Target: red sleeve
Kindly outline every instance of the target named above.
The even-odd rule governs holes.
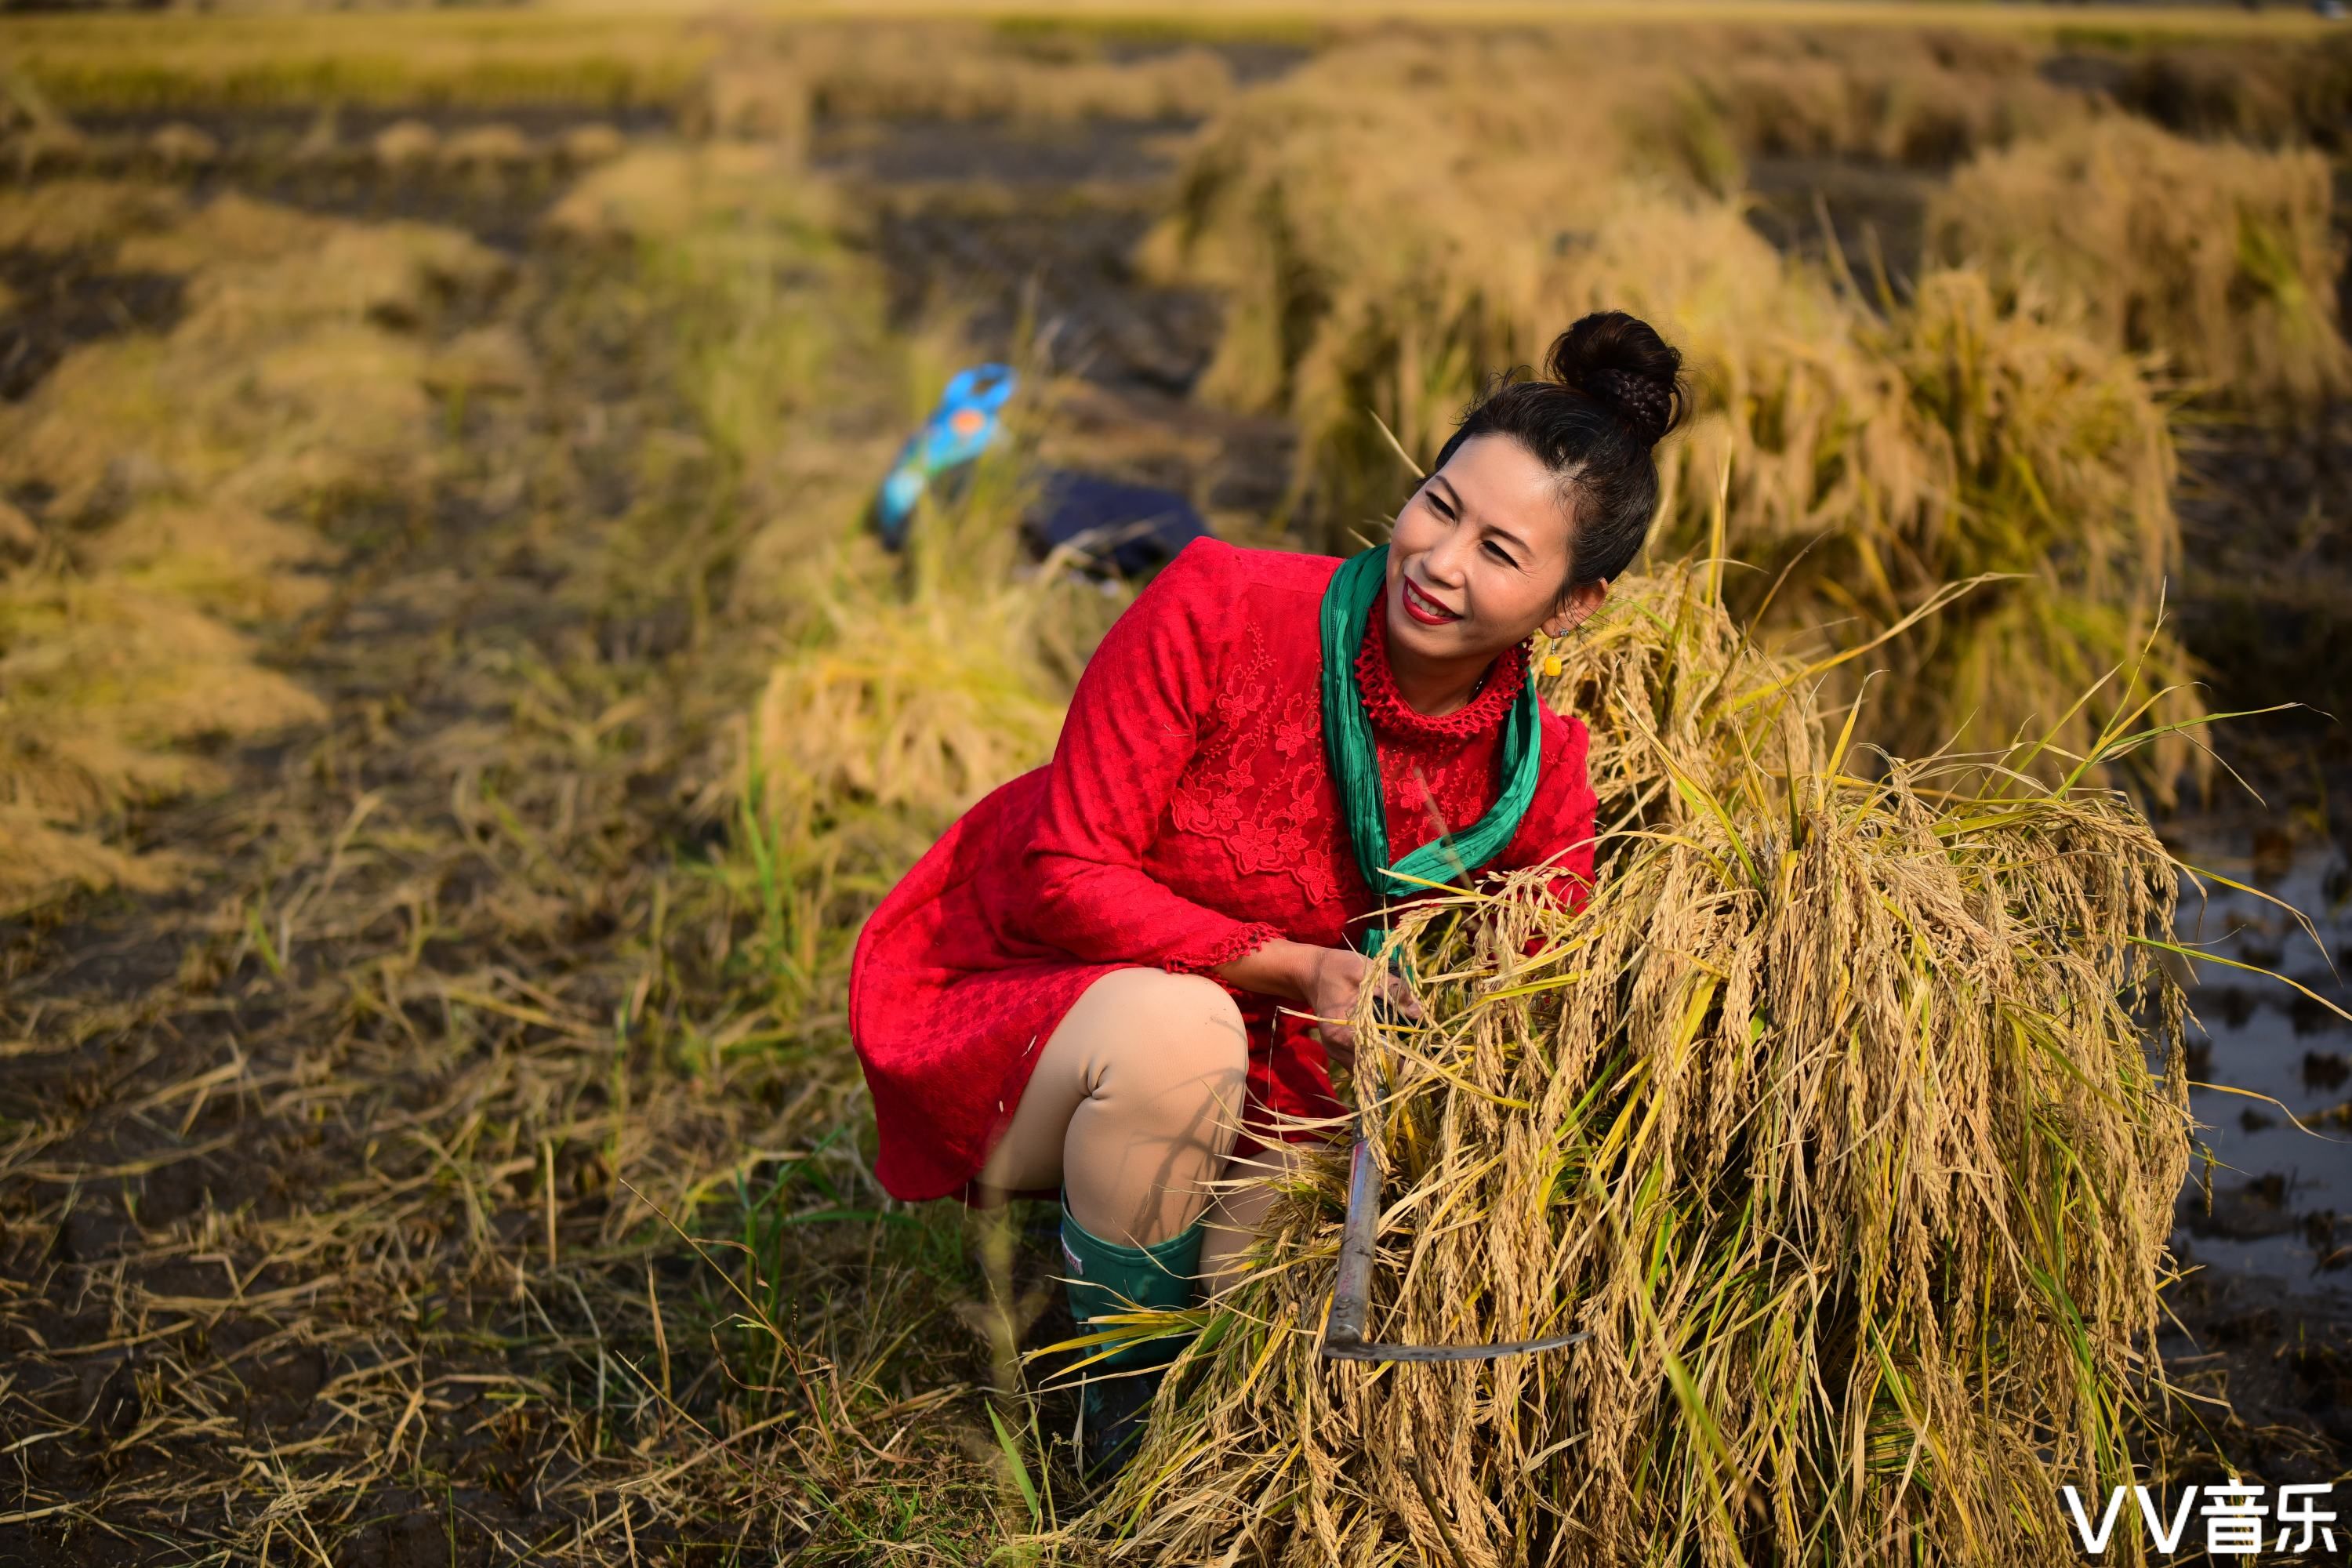
[[[1273,925],[1236,920],[1181,896],[1140,868],[1144,855],[1166,818],[1176,784],[1197,747],[1200,725],[1216,695],[1224,637],[1236,623],[1231,547],[1205,539],[1186,546],[1114,624],[1080,676],[1049,768],[1036,831],[1024,857],[1028,934],[1085,959],[1198,972],[1237,959],[1282,935]]]
[[[1548,862],[1558,868],[1549,884],[1552,898],[1580,912],[1591,894],[1597,799],[1589,783],[1587,765],[1589,733],[1580,719],[1546,712],[1542,742],[1546,756],[1536,795],[1520,826],[1498,860],[1504,869]]]

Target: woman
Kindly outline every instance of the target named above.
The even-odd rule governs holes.
[[[961,818],[883,901],[862,932],[851,971],[850,1027],[877,1106],[881,1184],[905,1200],[959,1194],[974,1204],[1059,1189],[1072,1311],[1080,1325],[1124,1302],[1181,1306],[1229,1273],[1269,1201],[1262,1186],[1216,1196],[1215,1183],[1337,1124],[1328,1062],[1354,1044],[1345,1023],[1370,961],[1361,950],[1378,908],[1422,889],[1387,872],[1557,867],[1553,893],[1580,906],[1589,889],[1594,798],[1585,780],[1585,728],[1536,700],[1527,663],[1533,633],[1560,637],[1592,612],[1640,549],[1659,496],[1653,447],[1684,415],[1679,355],[1643,321],[1610,311],[1583,318],[1552,344],[1546,380],[1505,380],[1469,412],[1396,521],[1390,544],[1349,561],[1195,541],[1150,583],[1109,631],[1079,681],[1052,763],[998,788]],[[1121,1455],[1174,1345],[1166,1341],[1125,1349],[1107,1363],[1144,1372],[1088,1382],[1084,1428],[1094,1464]]]

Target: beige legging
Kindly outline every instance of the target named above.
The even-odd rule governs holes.
[[[1201,1272],[1212,1289],[1228,1279],[1272,1199],[1263,1188],[1220,1193],[1212,1181],[1256,1173],[1291,1156],[1286,1144],[1237,1162],[1229,1158],[1239,1128],[1246,1063],[1246,1033],[1238,1009],[1224,988],[1206,977],[1143,968],[1114,970],[1087,989],[1046,1042],[1007,1128],[976,1177],[982,1202],[1014,1192],[1066,1187],[1072,1215],[1082,1227],[1107,1241],[1146,1247],[1173,1237],[1209,1209]]]

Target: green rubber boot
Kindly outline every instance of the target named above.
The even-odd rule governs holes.
[[[1071,1313],[1082,1333],[1097,1316],[1144,1308],[1181,1308],[1192,1304],[1206,1218],[1199,1220],[1173,1237],[1146,1248],[1107,1242],[1083,1228],[1072,1215],[1064,1194],[1061,1235]],[[1169,1338],[1122,1348],[1086,1368],[1083,1401],[1086,1470],[1094,1479],[1107,1478],[1123,1465],[1141,1434],[1150,1405],[1169,1365],[1183,1349],[1183,1338]]]

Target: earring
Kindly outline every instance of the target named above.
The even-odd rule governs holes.
[[[1561,639],[1560,636],[1546,630],[1547,650],[1541,666],[1542,673],[1546,679],[1556,679],[1561,674],[1565,664],[1557,650],[1557,645]]]

